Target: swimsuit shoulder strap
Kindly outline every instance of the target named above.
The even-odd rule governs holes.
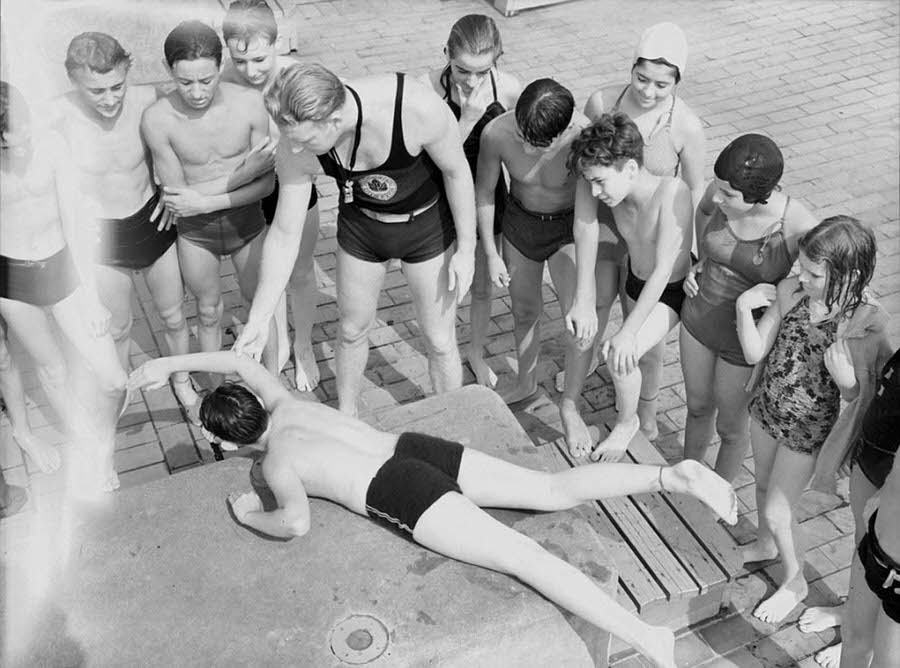
[[[444,91],[444,99],[451,101],[450,76],[450,65],[448,64],[441,73],[439,78],[439,82]]]
[[[493,95],[494,102],[499,102],[497,86],[493,71],[489,72]]]
[[[790,204],[790,196],[786,196],[786,200],[782,214],[778,221],[776,221],[776,225],[779,224],[783,224],[785,219],[788,208]]]
[[[396,162],[405,163],[413,159],[406,149],[402,124],[402,105],[405,77],[404,73],[396,72],[397,84],[394,107],[392,135],[390,152],[386,164],[394,166]]]
[[[670,106],[668,113],[668,119],[666,125],[667,129],[671,130],[672,120],[674,112],[676,101],[676,97],[673,92],[672,98],[672,102]]]
[[[618,112],[620,103],[625,93],[631,85],[629,84],[621,91],[616,100],[610,113],[614,113]]]

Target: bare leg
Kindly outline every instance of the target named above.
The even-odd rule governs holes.
[[[684,458],[699,461],[704,461],[712,437],[716,412],[715,381],[716,356],[698,341],[681,325],[679,335],[680,359],[686,394],[687,414],[684,438]]]
[[[753,614],[764,622],[778,623],[807,596],[808,588],[803,572],[804,552],[799,543],[800,537],[794,510],[812,475],[815,464],[815,456],[793,451],[780,445],[776,453],[765,504],[759,513],[764,515],[780,555],[784,572],[784,580],[774,594],[759,605]]]
[[[617,463],[601,463],[589,464],[563,471],[551,473],[524,468],[469,448],[464,451],[458,478],[463,493],[479,506],[527,509],[546,511],[563,510],[594,500],[665,490],[669,492],[687,494],[704,502],[718,515],[732,524],[737,520],[737,500],[733,489],[727,482],[700,463],[687,460],[670,467]]]
[[[133,290],[133,285],[130,271],[100,264],[96,264],[94,268],[94,274],[96,278],[98,294],[103,304],[110,311],[110,327],[109,332],[115,343],[118,358],[123,369],[127,371],[130,369],[130,335],[133,323],[133,316],[131,308],[131,301]]]
[[[600,459],[608,462],[619,461],[624,455],[630,442],[641,426],[637,413],[639,396],[641,391],[641,368],[636,368],[629,373],[621,374],[610,368],[616,391],[617,422],[607,439],[600,443],[591,455],[592,459]],[[663,340],[670,329],[678,323],[679,316],[665,304],[657,303],[639,330],[636,339],[637,353],[641,358]],[[634,301],[627,297],[633,307]]]
[[[288,297],[290,301],[291,319],[294,331],[293,349],[295,364],[295,382],[299,391],[312,391],[319,383],[320,375],[312,345],[312,328],[315,321],[317,287],[314,255],[319,229],[319,211],[317,206],[307,211],[298,254],[289,283]]]
[[[243,248],[232,254],[231,258],[236,270],[239,287],[242,296],[247,304],[251,304],[258,284],[262,247],[266,234],[265,230]],[[270,373],[277,376],[287,360],[287,347],[280,351],[278,345],[277,325],[273,317],[269,324],[269,334],[268,339],[272,344],[265,347],[262,354],[262,363]]]
[[[900,624],[890,618],[881,606],[878,612],[876,621],[872,662],[870,668],[889,668],[896,667],[896,662],[900,654]]]
[[[359,259],[338,248],[337,253],[337,301],[340,312],[340,317],[335,354],[337,391],[340,411],[355,416],[358,410],[357,403],[361,381],[368,357],[368,335],[375,318],[378,298],[383,284],[386,271],[386,263],[374,263]]]
[[[178,259],[177,250],[173,244],[166,253],[144,272],[153,303],[165,326],[163,334],[167,349],[166,355],[177,355],[186,354],[190,351],[189,332],[183,310],[184,298],[184,289]],[[187,411],[192,422],[198,424],[199,397],[192,384],[188,372],[178,372],[172,376],[173,386],[176,396]]]
[[[197,334],[201,350],[206,353],[220,351],[222,343],[221,320],[224,308],[221,293],[221,283],[219,271],[219,257],[179,236],[177,242],[179,262],[186,285],[197,301],[197,310],[199,324]]]
[[[108,333],[98,338],[89,329],[83,318],[84,291],[80,287],[70,296],[50,308],[62,331],[91,369],[97,385],[97,391],[91,399],[99,429],[99,470],[101,477],[100,486],[103,491],[112,491],[120,487],[114,463],[115,437],[116,424],[126,398],[125,394],[127,375],[119,362],[112,337]]]
[[[19,446],[37,468],[44,473],[51,473],[57,470],[61,463],[60,453],[56,448],[34,435],[29,423],[25,401],[25,392],[20,373],[15,361],[9,352],[3,322],[0,318],[0,393],[3,397],[13,436]]]
[[[618,261],[598,259],[595,266],[596,311],[598,323],[591,356],[584,373],[585,379],[593,373],[599,365],[600,347],[608,322],[612,306],[618,294],[618,284],[620,267]],[[555,381],[555,387],[558,392],[563,392],[565,388],[566,371],[557,374]]]
[[[593,580],[571,565],[549,553],[532,540],[496,521],[461,494],[447,493],[421,515],[412,536],[421,545],[458,560],[512,575],[532,587],[555,603],[602,629],[606,630],[633,646],[660,668],[674,668],[674,635],[670,630],[648,625],[626,610],[599,588]]]
[[[491,388],[495,388],[497,381],[497,376],[484,359],[484,352],[488,337],[488,330],[490,325],[492,285],[487,267],[487,259],[481,243],[476,245],[475,258],[475,267],[471,291],[470,316],[470,342],[467,348],[466,357],[478,384]],[[500,236],[496,235],[495,243],[500,246]]]
[[[584,348],[579,348],[577,340],[567,330],[563,334],[566,341],[565,364],[565,373],[566,383],[559,404],[560,415],[568,448],[572,457],[576,458],[588,455],[593,444],[593,439],[578,409],[578,405],[593,350],[593,341]],[[550,257],[548,263],[552,280],[557,292],[562,313],[567,313],[574,301],[575,285],[575,244],[568,244]]]
[[[456,335],[456,315],[457,305],[456,290],[451,292],[448,288],[448,265],[456,246],[448,249],[441,255],[425,262],[415,263],[404,263],[404,270],[428,352],[429,373],[435,392],[439,394],[462,387],[462,367]]]
[[[662,371],[663,360],[665,352],[666,341],[662,340],[641,356],[639,364],[641,372],[641,385],[637,410],[641,430],[648,440],[655,441],[658,437],[657,412],[658,400]]]
[[[758,510],[758,528],[756,540],[742,548],[743,560],[745,564],[753,562],[774,559],[778,554],[776,545],[765,515],[762,511],[765,505],[769,487],[769,482],[773,467],[778,446],[774,439],[768,435],[759,423],[751,419],[751,442],[754,460],[756,505]]]
[[[541,345],[540,330],[540,321],[543,311],[542,279],[543,275],[543,265],[524,256],[504,238],[503,243],[503,253],[511,279],[509,287],[514,323],[514,330],[518,367],[516,385],[500,390],[499,394],[508,405],[528,398],[537,392],[536,367]]]

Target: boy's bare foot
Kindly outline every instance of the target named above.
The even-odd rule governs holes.
[[[752,614],[757,618],[764,622],[772,624],[780,623],[808,594],[808,587],[802,572],[800,572],[780,586],[773,595],[759,604]]]
[[[660,626],[658,627],[650,626],[651,631],[645,634],[641,646],[637,648],[646,658],[650,660],[655,668],[676,668],[674,653],[675,639],[673,631],[665,627]]]
[[[593,440],[587,426],[578,411],[574,401],[570,399],[563,399],[559,407],[560,415],[565,434],[565,438],[570,455],[577,459],[589,454],[593,444]]]
[[[733,525],[737,522],[737,498],[733,488],[727,481],[704,465],[693,460],[685,460],[670,467],[664,468],[661,474],[663,489],[667,491],[691,495],[707,505],[728,524]]]
[[[295,382],[298,390],[304,392],[311,392],[316,388],[320,380],[320,372],[317,365],[314,352],[309,342],[299,344],[295,341],[294,355],[295,359]]]
[[[630,419],[624,422],[618,422],[605,440],[596,447],[591,454],[591,460],[609,463],[619,462],[624,456],[628,446],[639,429],[639,418],[635,415]]]
[[[508,405],[519,403],[534,398],[538,392],[536,380],[530,385],[523,386],[519,384],[512,385],[507,388],[498,391],[498,393],[505,403]]]
[[[639,399],[637,413],[640,423],[640,430],[649,441],[654,441],[658,438],[657,413],[657,406],[658,400],[655,398],[650,400]]]
[[[829,628],[840,626],[842,622],[843,614],[843,605],[829,607],[809,607],[802,613],[798,621],[798,626],[803,633],[811,633],[823,631]]]
[[[815,654],[815,659],[816,663],[824,668],[839,668],[842,649],[842,643],[837,643],[837,644],[829,646]]]
[[[120,481],[117,472],[114,470],[107,474],[101,484],[101,491],[106,492],[112,492],[118,490],[120,487]]]
[[[496,385],[498,379],[496,374],[487,363],[484,359],[483,350],[475,351],[471,345],[467,347],[466,356],[468,362],[476,378],[476,382],[480,385],[493,389]]]
[[[25,488],[12,485],[7,485],[7,492],[6,499],[0,499],[0,519],[10,517],[20,512],[26,504],[28,497]]]
[[[61,457],[58,449],[35,436],[31,431],[25,432],[13,432],[13,437],[21,449],[29,458],[34,466],[44,473],[52,473],[59,469],[61,462]]]
[[[773,542],[756,540],[742,548],[743,562],[745,564],[756,562],[774,560],[778,555],[777,547]]]

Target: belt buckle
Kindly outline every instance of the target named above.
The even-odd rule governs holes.
[[[900,574],[898,574],[897,569],[891,568],[889,572],[882,585],[882,589],[896,589],[900,590],[900,587],[894,588],[891,586],[896,582],[900,582]]]

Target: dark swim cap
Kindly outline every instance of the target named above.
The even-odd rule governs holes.
[[[722,150],[714,165],[715,177],[727,182],[734,188],[743,194],[744,201],[749,204],[766,203],[769,196],[779,182],[783,173],[784,163],[783,156],[777,145],[770,138],[757,134],[746,134],[735,139]]]

